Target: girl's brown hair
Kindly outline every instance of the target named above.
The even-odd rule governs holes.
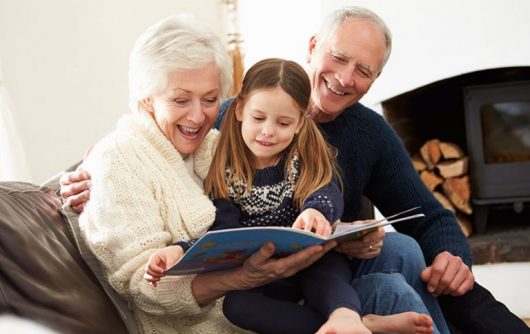
[[[251,190],[255,169],[253,165],[253,154],[244,143],[241,131],[241,124],[236,117],[236,108],[242,108],[250,95],[258,90],[280,87],[294,100],[300,109],[301,117],[306,117],[310,100],[311,86],[308,76],[302,67],[293,61],[275,58],[270,58],[258,62],[249,69],[244,77],[240,93],[235,97],[223,118],[221,125],[221,134],[214,154],[213,161],[205,181],[205,192],[216,198],[228,198],[228,190],[227,181],[243,180],[247,186],[247,190]],[[287,173],[294,155],[297,154],[300,164],[300,173],[298,181],[294,188],[294,203],[297,208],[301,207],[307,196],[329,183],[334,174],[338,176],[334,161],[335,155],[326,142],[313,120],[306,118],[298,134],[293,138],[293,142],[282,153],[285,158],[285,172]]]

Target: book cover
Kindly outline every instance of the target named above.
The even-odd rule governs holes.
[[[419,208],[415,207],[383,219],[360,224],[342,223],[336,224],[333,234],[327,237],[323,237],[311,232],[287,227],[246,227],[233,229],[210,231],[199,239],[195,243],[176,264],[167,271],[167,275],[181,275],[196,274],[209,271],[228,269],[239,266],[251,255],[256,252],[265,242],[272,241],[275,245],[275,257],[287,256],[307,247],[323,243],[329,240],[336,240],[340,242],[358,239],[382,226],[406,220],[423,217],[422,213],[415,214],[400,218],[394,218]]]

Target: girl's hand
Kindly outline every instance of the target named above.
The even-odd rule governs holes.
[[[169,268],[173,266],[183,255],[184,251],[182,247],[177,245],[173,245],[161,249],[157,251],[151,255],[146,266],[146,270],[144,275],[144,279],[148,281],[153,287],[157,287],[157,282],[165,275],[165,271]]]
[[[329,236],[332,231],[331,225],[320,211],[310,208],[308,208],[301,212],[291,227],[313,232],[322,236]]]

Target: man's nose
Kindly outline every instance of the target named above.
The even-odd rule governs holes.
[[[346,65],[342,67],[340,71],[338,71],[336,77],[343,87],[350,87],[354,86],[355,82],[354,77],[355,66]]]

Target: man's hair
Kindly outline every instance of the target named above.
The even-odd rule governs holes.
[[[329,14],[324,21],[321,26],[318,36],[321,41],[327,40],[343,22],[351,18],[357,18],[367,20],[375,24],[380,29],[384,36],[385,40],[386,51],[383,63],[383,67],[385,65],[390,55],[392,46],[392,38],[390,30],[384,21],[376,14],[370,10],[362,7],[354,6],[349,6],[338,9]]]
[[[256,170],[253,166],[253,155],[244,142],[241,130],[241,122],[236,119],[236,110],[242,110],[249,98],[257,91],[279,87],[289,95],[298,106],[301,117],[306,117],[310,99],[311,85],[307,74],[300,65],[292,61],[275,58],[270,58],[258,62],[248,70],[243,80],[241,91],[234,99],[228,109],[222,121],[219,142],[215,151],[211,167],[205,181],[205,192],[216,198],[228,198],[228,182],[233,181],[243,181],[246,185],[247,192],[251,189],[253,182],[253,177]],[[334,173],[338,176],[334,160],[334,154],[312,119],[305,118],[302,126],[293,139],[291,145],[282,152],[285,173],[288,173],[295,153],[300,161],[300,172],[298,180],[294,186],[295,191],[293,198],[295,207],[301,207],[307,196],[330,182]]]
[[[232,63],[227,51],[220,38],[189,14],[183,14],[166,18],[149,27],[136,41],[129,58],[129,105],[131,110],[138,111],[142,100],[164,90],[168,84],[168,77],[171,72],[181,70],[193,70],[202,68],[213,61],[220,72],[221,99],[227,97],[232,84]]]

